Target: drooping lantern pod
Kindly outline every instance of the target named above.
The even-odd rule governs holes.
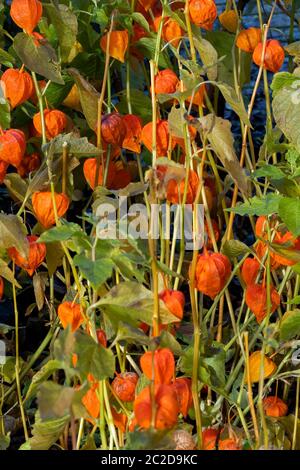
[[[141,145],[142,123],[140,117],[132,114],[128,114],[123,117],[123,123],[125,124],[126,130],[125,138],[123,139],[122,146],[123,148],[139,154],[141,151]]]
[[[191,101],[194,106],[203,107],[205,107],[205,100],[206,86],[207,85],[204,84],[200,85],[193,95],[192,95],[185,100],[187,103],[191,103]]]
[[[154,20],[153,24],[153,28],[155,32],[159,31],[161,21],[163,21],[162,33],[162,37],[165,42],[169,43],[176,48],[179,44],[181,39],[184,34],[184,32],[178,23],[173,19],[169,17],[164,17],[162,20],[162,16],[157,16]]]
[[[262,33],[260,28],[258,28],[250,27],[250,28],[242,30],[238,35],[237,37],[236,44],[237,47],[245,52],[252,53],[255,49],[258,44],[262,41]]]
[[[214,0],[189,0],[189,12],[191,21],[197,26],[206,30],[212,30],[213,24],[217,17],[217,8]]]
[[[83,170],[85,178],[90,187],[94,190],[97,185],[103,186],[103,181],[104,171],[101,162],[98,170],[98,180],[95,186],[96,179],[97,167],[97,158],[90,158],[85,160],[83,167]],[[108,170],[107,172],[106,187],[110,187],[113,181],[116,174],[116,170],[115,166],[113,162],[109,162]]]
[[[126,136],[126,127],[123,118],[120,114],[116,113],[109,113],[111,114],[104,115],[101,120],[101,134],[103,141],[107,144],[111,144],[116,146],[121,147]]]
[[[228,31],[232,33],[236,33],[238,25],[238,16],[235,10],[226,10],[219,15],[219,20],[222,26]]]
[[[44,114],[46,133],[46,138],[51,139],[64,132],[67,126],[67,118],[66,114],[61,111],[57,110],[53,110],[45,109]],[[34,127],[40,136],[42,135],[42,126],[41,113],[36,113],[33,119],[33,123]]]
[[[250,285],[255,284],[261,267],[259,262],[256,258],[252,258],[248,257],[244,262],[242,266],[241,273],[242,278],[246,285]]]
[[[190,379],[186,377],[179,377],[181,378],[176,378],[173,384],[177,397],[179,407],[179,411],[183,416],[185,418],[187,417],[189,409],[191,408],[193,401],[192,397],[191,384],[191,379]]]
[[[267,40],[266,45],[265,54],[263,63],[263,67],[267,70],[274,73],[278,72],[281,68],[284,62],[285,56],[285,52],[278,40],[269,39],[271,40]],[[262,62],[263,44],[261,41],[256,47],[253,53],[253,61],[257,66],[261,66]]]
[[[55,215],[52,198],[52,193],[48,191],[44,191],[42,192],[37,192],[33,193],[32,198],[32,202],[34,213],[37,219],[41,224],[44,228],[49,228],[55,224]],[[58,218],[63,217],[67,211],[69,207],[70,201],[67,195],[63,193],[55,193],[55,201],[57,213]]]
[[[27,34],[31,34],[39,22],[42,15],[42,3],[37,0],[13,0],[11,6],[10,11],[10,15],[15,24],[17,24],[20,28],[25,30]]]
[[[0,300],[2,300],[4,292],[4,282],[2,277],[0,275]]]
[[[152,380],[153,377],[155,384],[170,384],[174,378],[175,368],[175,362],[173,353],[167,348],[157,349],[155,352],[149,351],[145,353],[141,356],[140,361],[141,369],[148,379]]]
[[[219,430],[215,428],[207,428],[202,431],[202,449],[206,451],[215,450],[216,450],[217,442],[219,434]]]
[[[65,330],[70,324],[72,332],[76,331],[84,321],[84,318],[82,314],[80,305],[74,302],[69,301],[65,301],[59,305],[58,310],[58,316],[63,327]]]
[[[285,245],[287,246],[286,250],[293,254],[293,252],[300,250],[300,237],[296,238],[294,236],[291,232],[287,231],[284,235],[278,231],[273,239],[273,243],[279,245]],[[288,258],[276,252],[270,251],[271,260],[272,260],[279,265],[284,266],[292,266],[296,264],[298,260]]]
[[[115,169],[115,174],[111,183],[108,187],[109,189],[114,190],[119,190],[125,188],[131,181],[131,173],[123,166],[123,162],[117,162],[115,165],[116,171]]]
[[[156,0],[138,0],[138,3],[143,7],[145,11],[148,11],[151,7],[151,10],[156,2]]]
[[[263,408],[266,415],[270,417],[276,418],[286,416],[288,411],[288,407],[286,403],[283,400],[276,396],[268,396],[263,399]]]
[[[88,374],[88,380],[90,387],[86,394],[83,397],[81,401],[82,403],[93,420],[87,420],[92,422],[99,417],[100,411],[100,401],[97,393],[99,386],[98,382],[96,381],[92,375],[93,374]]]
[[[170,179],[167,183],[166,195],[166,199],[173,204],[178,204],[183,201],[185,189],[185,177],[179,183],[174,179]],[[189,170],[186,198],[186,204],[192,204],[195,200],[197,193],[199,183],[199,179],[197,173],[192,170]]]
[[[210,253],[205,247],[203,253],[198,256],[195,274],[195,288],[199,291],[213,299],[220,293],[226,284],[231,274],[231,265],[229,259],[224,255],[220,253]]]
[[[111,411],[113,419],[114,424],[119,431],[125,434],[128,421],[127,415],[126,414],[121,412],[117,412],[113,406],[111,407]]]
[[[176,290],[166,289],[161,292],[160,291],[159,297],[165,304],[169,311],[180,320],[183,318],[184,308],[185,302],[185,298],[183,293]]]
[[[127,402],[133,402],[135,397],[135,391],[138,380],[138,375],[133,372],[125,372],[118,375],[113,381],[111,385],[113,390],[118,398],[122,401]]]
[[[41,161],[39,154],[35,153],[33,153],[29,155],[24,155],[20,165],[18,166],[17,170],[19,175],[23,178],[24,178],[30,174],[30,173],[35,171],[40,167]]]
[[[0,160],[17,168],[20,165],[26,149],[26,139],[23,131],[16,129],[11,129],[4,131],[0,134]]]
[[[113,31],[110,33],[109,50],[109,55],[114,58],[121,62],[125,62],[125,56],[128,46],[129,38],[127,30],[123,30],[119,31]],[[106,53],[108,37],[109,32],[101,38],[100,42],[100,46],[103,52]]]
[[[97,329],[96,332],[98,343],[102,345],[105,349],[107,346],[107,339],[105,331],[102,329]]]
[[[173,386],[169,385],[155,385],[154,391],[155,409],[155,420],[154,427],[159,430],[170,429],[176,425],[178,417],[179,409],[176,393]],[[145,387],[136,398],[134,402],[134,411],[136,423],[137,424],[144,429],[149,429],[152,424],[152,414],[153,410],[150,387]]]
[[[34,88],[33,82],[31,76],[26,71],[15,69],[7,69],[3,74],[1,78],[2,86],[5,96],[8,100],[10,104],[12,109],[20,105],[29,99],[32,95]]]
[[[172,437],[173,442],[174,441],[175,445],[174,450],[177,451],[182,451],[195,450],[196,448],[196,443],[191,433],[183,429],[178,429],[173,432]]]
[[[259,382],[260,378],[261,353],[261,351],[255,351],[250,355],[249,360],[249,365],[250,379],[251,383]],[[263,358],[263,363],[264,375],[263,373],[264,379],[269,377],[276,371],[277,367],[275,363],[267,356],[265,355]]]
[[[174,179],[170,179],[167,183],[166,198],[169,202],[173,204],[177,204],[183,201],[184,194],[185,190],[185,178],[182,178],[180,182],[178,182]],[[199,180],[197,173],[192,170],[189,170],[189,174],[187,186],[186,203],[189,204],[193,203],[196,197]]]
[[[23,257],[15,247],[8,248],[8,254],[11,259],[16,265],[25,270],[26,270],[30,277],[32,276],[37,268],[41,265],[44,260],[46,256],[46,245],[43,243],[37,243],[39,237],[32,235],[26,237],[29,245],[29,249],[27,257]]]
[[[226,439],[220,439],[218,443],[218,450],[223,451],[236,451],[241,450],[241,447],[239,443],[236,439],[232,438],[228,438]]]
[[[180,82],[176,74],[170,69],[164,69],[166,70],[159,71],[156,75],[154,81],[155,94],[161,94],[159,93],[168,94],[172,94],[176,92]]]
[[[82,112],[82,108],[80,98],[79,92],[78,88],[76,84],[74,84],[71,89],[69,93],[62,103],[62,105],[71,109],[74,109],[80,112]]]
[[[256,284],[252,284],[247,286],[245,299],[247,305],[254,314],[256,318],[258,323],[261,323],[267,314],[267,289],[265,285]],[[270,314],[274,313],[280,305],[280,295],[272,285],[270,289],[271,307]]]
[[[166,156],[169,148],[170,141],[170,137],[168,123],[166,120],[158,120],[156,127],[156,149],[158,157]],[[153,138],[152,131],[153,127],[152,122],[150,122],[144,126],[142,130],[141,140],[148,150],[152,153],[152,146]],[[171,148],[173,148],[172,143],[171,144]]]

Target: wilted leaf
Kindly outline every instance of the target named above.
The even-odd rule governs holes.
[[[60,243],[49,243],[47,246],[47,250],[46,259],[47,263],[48,273],[50,277],[55,273],[58,267],[62,265],[62,261],[64,256],[64,251]]]
[[[283,316],[280,322],[280,339],[283,341],[287,341],[295,337],[300,335],[300,310],[296,308],[296,310],[286,312]]]
[[[32,37],[24,33],[19,33],[15,36],[13,45],[17,54],[21,60],[29,70],[35,72],[52,81],[59,84],[63,84],[64,82],[61,75],[60,68],[55,51],[50,45],[49,43],[36,45]]]
[[[48,280],[48,274],[46,273],[36,273],[33,277],[33,283],[35,298],[38,310],[41,311],[44,305],[45,297],[45,290]]]
[[[28,256],[29,245],[26,236],[27,230],[20,217],[11,214],[7,215],[7,214],[0,213],[0,248],[6,249],[11,247],[15,247],[20,253],[24,257]]]
[[[78,88],[80,99],[84,115],[90,128],[91,128],[94,132],[97,126],[98,116],[98,103],[100,95],[94,87],[86,80],[85,80],[77,70],[71,67],[67,72],[73,77]]]
[[[76,40],[77,35],[78,31],[78,25],[77,18],[76,14],[71,11],[66,5],[60,4],[56,6],[48,4],[49,5],[44,5],[44,9],[49,18],[51,23],[54,27],[59,40],[61,57],[62,61],[66,62],[69,56],[71,50]]]
[[[90,157],[94,156],[101,155],[101,151],[97,147],[90,143],[86,137],[79,137],[74,133],[67,134],[61,134],[54,138],[45,148],[50,154],[61,154],[64,143],[68,145],[68,153],[78,158],[83,157]]]
[[[8,173],[4,179],[4,183],[7,188],[8,191],[12,198],[20,202],[23,202],[25,198],[28,193],[28,185],[26,181],[17,173]],[[26,207],[30,210],[32,210],[32,206],[30,202],[28,201],[27,200]]]
[[[197,120],[193,120],[193,123],[198,121],[198,124],[195,124],[195,127],[200,126],[213,148],[225,168],[234,180],[240,190],[247,196],[249,192],[248,187],[248,180],[239,162],[234,149],[234,141],[231,129],[231,123],[227,120],[223,119],[212,114],[209,114]]]
[[[240,97],[236,93],[235,89],[228,84],[221,82],[213,82],[214,85],[218,87],[222,94],[225,100],[228,104],[236,113],[244,123],[246,125],[251,126],[244,104]]]
[[[25,443],[20,447],[20,450],[47,450],[56,442],[68,423],[70,416],[68,415],[58,418],[42,420],[38,411],[35,416],[35,422],[33,426],[32,433],[32,437]]]
[[[291,85],[282,87],[276,94],[272,104],[274,117],[277,125],[281,130],[289,141],[294,144],[298,151],[300,151],[300,129],[299,124],[300,102],[300,78]]]
[[[54,372],[60,369],[63,369],[64,364],[59,361],[55,359],[51,359],[53,360],[50,360],[43,366],[41,368],[32,378],[25,399],[26,401],[35,395],[39,385],[43,382],[47,380]]]
[[[207,75],[209,80],[216,80],[218,75],[218,54],[212,43],[202,37],[201,41],[195,38],[195,46],[199,53],[201,59],[203,63],[207,69]]]
[[[18,283],[16,279],[14,280],[13,272],[12,271],[8,266],[8,265],[4,260],[0,259],[0,269],[1,277],[2,277],[11,283],[15,282],[16,287],[21,288],[20,284]]]

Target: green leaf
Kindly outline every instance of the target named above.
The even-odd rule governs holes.
[[[83,254],[79,254],[74,257],[74,262],[75,266],[78,266],[84,278],[88,280],[95,289],[99,288],[104,282],[112,276],[112,272],[114,265],[113,261],[108,258],[103,258],[100,260],[93,261],[89,259]]]
[[[287,52],[290,55],[295,57],[299,57],[300,55],[300,41],[296,41],[296,42],[291,43],[285,46],[284,48]],[[278,75],[277,73],[275,76]]]
[[[224,254],[231,259],[233,259],[246,254],[252,252],[251,248],[246,245],[238,240],[226,240],[222,247],[222,253]]]
[[[216,80],[218,75],[218,54],[216,50],[212,44],[207,40],[203,38],[199,39],[195,38],[194,43],[195,41],[195,46],[198,51],[203,64],[207,69],[207,75],[209,80]]]
[[[90,336],[78,330],[75,335],[76,339],[75,347],[75,351],[78,357],[76,368],[84,378],[90,373],[94,376],[96,380],[103,380],[114,376],[115,370],[115,358],[113,353],[110,349],[104,348],[101,344],[97,344]]]
[[[279,204],[283,196],[271,193],[266,196],[261,198],[255,196],[245,203],[238,204],[234,209],[227,209],[228,211],[232,211],[237,214],[242,216],[247,215],[254,215],[258,216],[263,215],[270,215],[274,213],[278,213],[279,208]]]
[[[272,179],[280,179],[284,177],[285,175],[280,168],[277,167],[272,165],[264,165],[264,166],[253,172],[252,175],[255,178],[266,177]]]
[[[117,325],[119,321],[137,326],[138,322],[144,322],[152,326],[152,321],[154,305],[153,293],[138,282],[127,281],[120,283],[111,289],[97,304],[113,324]],[[163,324],[166,324],[178,321],[178,319],[170,313],[164,305],[162,301],[160,301],[160,319]]]
[[[11,247],[15,247],[20,253],[24,257],[28,256],[29,245],[26,236],[27,231],[26,227],[23,223],[21,218],[15,215],[9,214],[10,215],[0,213],[0,249],[7,249]]]
[[[225,168],[234,180],[240,190],[246,195],[248,194],[248,180],[240,164],[234,149],[234,141],[231,129],[231,123],[227,120],[223,119],[212,114],[209,114],[197,120],[199,124],[195,124],[198,130],[202,131],[207,138]]]
[[[65,255],[64,251],[60,243],[50,243],[52,244],[48,244],[47,248],[46,259],[47,263],[48,273],[50,277],[55,273],[58,267],[62,265],[62,262]]]
[[[48,155],[51,154],[55,155],[57,154],[61,154],[63,145],[67,143],[69,153],[78,158],[83,157],[96,156],[101,155],[101,151],[95,146],[88,141],[87,137],[80,137],[75,133],[72,132],[68,134],[61,134],[56,137],[48,144],[43,149],[47,150]]]
[[[289,304],[294,305],[300,305],[300,295],[299,295],[295,297],[290,301],[289,300]]]
[[[150,122],[152,117],[151,104],[151,99],[145,93],[141,91],[136,89],[131,89],[131,100],[132,110],[133,114],[137,114],[141,118],[144,123]],[[128,112],[128,108],[127,95],[125,91],[121,96],[121,99],[118,105],[118,109],[120,113],[126,114]]]
[[[21,202],[23,202],[28,190],[28,185],[26,181],[17,173],[10,173],[5,175],[4,183],[9,193],[12,198],[15,198]],[[28,202],[26,205],[31,211],[32,209],[32,205]]]
[[[249,121],[248,115],[243,102],[241,98],[237,94],[234,88],[227,84],[222,82],[211,82],[218,87],[222,94],[225,100],[228,104],[236,113],[244,123],[246,125],[251,126],[250,119]]]
[[[10,108],[9,102],[6,100],[3,88],[3,82],[0,82],[1,86],[0,87],[0,125],[3,130],[10,128],[11,119]]]
[[[75,388],[62,386],[54,382],[50,381],[47,381],[40,384],[39,389],[37,396],[38,400],[38,407],[42,420],[52,419],[60,418],[71,414],[71,407],[75,392]]]
[[[128,450],[166,450],[170,450],[174,449],[174,442],[172,439],[172,432],[169,430],[157,431],[159,430],[149,429],[151,430],[143,431],[139,430],[128,433],[126,443],[125,449]]]
[[[72,48],[76,40],[77,35],[78,31],[78,25],[77,18],[76,14],[71,11],[66,5],[60,4],[56,6],[47,4],[49,5],[44,5],[44,10],[49,18],[51,23],[54,27],[59,41],[60,47],[61,58],[63,62],[67,61]]]
[[[300,199],[288,198],[285,197],[280,200],[279,205],[279,215],[280,217],[286,225],[289,231],[291,231],[296,238],[300,235]]]
[[[12,68],[15,63],[15,57],[14,57],[9,53],[3,49],[0,49],[0,63],[6,66],[7,67]]]
[[[20,450],[48,450],[58,439],[64,430],[70,418],[69,415],[59,418],[44,420],[42,420],[38,411],[35,416],[35,422],[33,426],[32,433],[32,437],[25,443],[20,447]]]
[[[54,109],[59,107],[63,102],[70,92],[74,84],[74,80],[69,76],[64,74],[63,79],[65,83],[62,85],[55,83],[51,82],[49,86],[48,86],[44,95],[47,101]]]
[[[5,362],[1,368],[0,369],[0,377],[2,377],[3,381],[9,384],[10,384],[15,380],[16,372],[16,368],[15,370],[16,364],[16,358],[12,356],[7,356]],[[24,362],[21,357],[20,358],[21,368]]]
[[[150,32],[149,24],[148,23],[144,16],[141,13],[137,12],[133,12],[131,15],[133,21],[139,24],[145,31]]]
[[[272,102],[274,118],[278,127],[279,127],[289,141],[295,146],[298,151],[300,151],[300,129],[299,124],[300,102],[300,78],[291,85],[281,88],[276,94]]]
[[[147,335],[141,330],[137,328],[132,327],[132,326],[122,322],[119,322],[119,328],[118,326],[117,336],[119,340],[119,341],[124,340],[128,343],[131,344],[136,344],[147,345],[151,342]]]
[[[148,37],[146,38],[142,38],[138,41],[135,44],[135,46],[142,55],[148,59],[154,59],[155,52],[156,48],[156,44],[157,40],[156,37]],[[158,66],[164,69],[167,68],[172,68],[172,65],[166,51],[159,53]]]
[[[37,391],[40,384],[45,381],[56,371],[64,368],[64,364],[59,361],[55,359],[52,359],[47,362],[32,378],[24,401],[28,400],[35,395]]]
[[[276,73],[273,77],[273,80],[271,84],[271,88],[273,92],[273,97],[275,97],[276,93],[280,91],[283,87],[288,87],[294,83],[295,81],[299,81],[299,78],[293,74],[286,72],[278,72],[280,73]]]
[[[163,330],[159,338],[159,346],[162,348],[167,348],[171,350],[174,354],[178,356],[182,354],[182,349],[180,344],[170,332],[166,330]]]
[[[61,75],[60,68],[54,49],[48,43],[44,45],[44,44],[35,45],[34,40],[32,37],[24,33],[18,33],[15,37],[13,46],[20,59],[30,71],[35,72],[52,81],[59,84],[64,84],[64,82]]]
[[[78,71],[74,68],[69,68],[68,72],[73,78],[78,88],[81,103],[83,112],[89,126],[94,132],[97,126],[98,114],[98,103],[100,95],[97,91],[88,81],[84,79]]]
[[[39,243],[49,243],[61,241],[66,241],[70,239],[75,234],[83,234],[83,230],[78,224],[70,222],[64,222],[64,224],[60,226],[52,228],[42,233],[39,239]]]
[[[288,341],[293,338],[300,335],[300,310],[296,308],[296,310],[286,312],[283,316],[280,322],[280,337],[281,341]]]

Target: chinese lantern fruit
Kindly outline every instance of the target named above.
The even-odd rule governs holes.
[[[267,40],[263,65],[265,69],[274,73],[278,72],[281,68],[283,64],[285,57],[284,50],[280,44],[278,40],[269,39],[271,40]],[[256,65],[261,66],[262,60],[263,47],[263,43],[261,41],[256,47],[253,53],[253,61]]]
[[[5,96],[9,101],[12,108],[16,107],[28,100],[32,95],[34,88],[32,79],[30,75],[26,72],[21,70],[15,69],[8,69],[2,74],[1,81],[4,85],[4,92]]]
[[[67,116],[62,112],[58,110],[53,110],[46,109],[44,112],[44,116],[46,132],[46,138],[50,139],[54,138],[65,130],[67,125]],[[33,123],[34,127],[40,136],[42,135],[42,125],[41,114],[37,113],[33,119]]]
[[[112,144],[121,147],[126,136],[126,127],[124,123],[123,119],[121,115],[117,113],[109,113],[111,114],[104,115],[101,120],[101,134],[103,141],[107,144]]]
[[[72,332],[76,331],[80,326],[83,323],[84,319],[81,312],[81,308],[79,304],[69,301],[65,301],[59,305],[58,310],[58,316],[61,322],[64,329],[66,329],[70,324]]]
[[[288,407],[284,401],[276,396],[268,396],[263,399],[263,408],[266,415],[272,417],[276,418],[278,417],[282,417],[286,415],[288,411]]]
[[[255,351],[250,355],[249,360],[249,365],[250,379],[252,383],[259,382],[260,376],[261,353],[261,351]],[[276,371],[277,367],[276,365],[271,359],[266,356],[264,356],[263,361],[264,375],[263,373],[264,378],[268,378],[269,377]]]
[[[155,414],[155,420],[154,424],[155,428],[159,430],[169,429],[176,426],[179,409],[175,389],[170,385],[155,385],[154,398],[156,407]],[[151,427],[152,419],[152,404],[150,387],[145,387],[136,398],[134,402],[134,412],[137,424],[144,429],[148,429]]]
[[[11,259],[16,265],[25,270],[26,270],[29,275],[32,276],[37,268],[41,265],[44,260],[46,256],[46,245],[43,243],[37,243],[39,237],[32,235],[27,236],[28,246],[28,255],[25,257],[19,253],[19,251],[14,247],[8,248],[8,254]]]
[[[137,116],[132,114],[128,114],[123,117],[123,123],[125,124],[126,132],[125,137],[122,143],[123,148],[139,154],[141,151],[141,141],[142,127],[142,123],[141,119]]]
[[[231,271],[231,265],[229,259],[225,255],[218,253],[212,253],[206,250],[198,257],[195,274],[195,286],[199,291],[213,299],[221,292],[230,277]]]
[[[256,258],[247,258],[243,263],[241,272],[242,278],[246,285],[256,284],[255,283],[257,278],[260,270],[260,264]]]
[[[168,122],[164,120],[158,120],[156,127],[156,146],[157,156],[159,157],[167,155],[169,144],[170,135],[169,132]],[[142,132],[141,139],[143,143],[150,152],[152,152],[153,135],[152,131],[153,127],[152,122],[150,122],[143,127]]]
[[[175,368],[175,362],[173,353],[167,348],[163,348],[155,351],[154,352],[150,351],[145,353],[141,356],[140,361],[141,368],[143,372],[150,381],[154,376],[154,382],[157,384],[170,384],[174,376]]]
[[[217,8],[214,0],[189,0],[189,12],[192,23],[204,29],[208,30],[212,29],[213,24],[217,17]]]
[[[163,301],[170,312],[179,319],[181,320],[183,317],[184,308],[185,302],[185,298],[183,293],[182,292],[169,289],[166,289],[159,294],[159,298]]]
[[[113,31],[110,33],[109,44],[109,55],[114,58],[124,63],[125,58],[125,54],[127,50],[128,46],[129,38],[127,30],[123,30],[119,31]],[[109,33],[107,33],[101,38],[100,42],[100,46],[103,52],[106,53]]]
[[[118,398],[122,401],[126,402],[130,402],[134,401],[135,395],[135,391],[138,380],[137,374],[133,372],[126,372],[121,374],[120,374],[113,380],[112,384],[112,388]]]
[[[176,74],[170,69],[164,69],[166,70],[159,71],[155,77],[154,84],[155,89],[155,93],[158,94],[162,93],[169,94],[175,93],[177,89],[179,84],[179,80]]]
[[[237,29],[238,25],[238,16],[234,10],[223,11],[219,16],[219,20],[222,26],[228,31],[232,33],[235,33]]]
[[[263,285],[256,284],[252,284],[247,286],[245,299],[247,305],[254,314],[256,318],[258,323],[261,323],[267,314],[267,288]],[[270,310],[270,314],[274,313],[280,305],[280,296],[273,286],[271,286],[270,290],[271,306]]]
[[[162,37],[164,41],[170,43],[173,47],[177,47],[179,44],[180,40],[184,33],[179,24],[173,19],[169,17],[161,18],[163,17],[159,16],[155,18],[153,25],[155,31],[158,32],[159,30],[160,24],[162,20],[163,22],[162,33]]]
[[[6,163],[17,167],[20,165],[25,152],[26,146],[26,141],[24,133],[20,130],[16,129],[10,129],[3,132],[0,136],[0,160]]]
[[[51,192],[45,192],[35,192],[32,196],[32,202],[35,216],[40,223],[46,228],[49,228],[56,223],[55,214],[53,204],[52,196]],[[55,201],[57,213],[58,218],[64,216],[68,209],[70,203],[69,199],[65,194],[61,193],[55,193]]]
[[[13,0],[11,6],[10,15],[14,22],[16,24],[22,29],[23,29],[29,34],[31,34],[37,25],[42,15],[42,3],[37,0]]]
[[[240,32],[237,37],[236,44],[237,47],[242,50],[246,52],[250,52],[252,53],[256,47],[261,41],[262,40],[262,36],[261,29],[252,27],[251,28],[245,29],[241,31]]]
[[[90,158],[85,160],[83,167],[84,176],[87,182],[92,189],[99,185],[102,186],[103,184],[103,170],[101,162],[100,163],[98,171],[98,180],[95,185],[97,169],[97,158]],[[108,187],[110,187],[112,183],[115,176],[116,172],[115,166],[113,162],[110,162],[108,166],[106,185]]]

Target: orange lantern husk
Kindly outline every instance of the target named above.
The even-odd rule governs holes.
[[[214,22],[217,17],[217,8],[214,0],[189,0],[189,12],[192,23],[199,27],[207,30],[211,30]]]
[[[49,140],[64,132],[67,126],[67,118],[66,114],[61,111],[57,110],[53,110],[46,109],[44,112],[44,116],[46,132],[46,136]],[[33,119],[33,123],[34,127],[40,137],[42,134],[42,125],[41,114],[37,113]]]
[[[27,257],[23,257],[14,246],[8,249],[8,254],[11,259],[16,265],[25,270],[26,270],[29,275],[32,276],[37,268],[41,265],[44,260],[46,256],[46,245],[43,243],[37,243],[39,237],[32,235],[28,235],[27,240],[29,245],[29,249]]]
[[[280,43],[276,40],[271,39],[266,42],[265,54],[263,63],[263,67],[267,70],[271,72],[275,73],[279,72],[284,62],[285,57],[285,53],[283,48]],[[263,44],[261,41],[256,47],[253,53],[253,61],[257,66],[261,66],[262,62]]]
[[[85,178],[90,187],[94,190],[96,186],[103,186],[103,168],[101,162],[98,170],[98,180],[96,185],[95,185],[97,169],[97,158],[90,158],[85,160],[83,167],[83,170]],[[106,181],[106,187],[110,187],[113,181],[116,174],[116,170],[115,166],[113,162],[109,162]]]
[[[156,429],[161,430],[173,428],[176,425],[179,411],[178,403],[175,390],[171,385],[155,385],[154,394],[154,398],[156,406],[155,419],[154,425]],[[141,428],[148,429],[151,427],[152,421],[152,404],[150,387],[145,387],[135,399],[134,404],[135,423],[139,425]]]
[[[185,299],[184,295],[182,292],[169,289],[165,289],[159,294],[159,298],[164,302],[170,312],[180,320],[182,320],[184,311]]]
[[[10,11],[10,15],[15,24],[17,24],[20,28],[25,30],[27,34],[31,34],[39,22],[42,15],[42,3],[37,0],[13,0],[11,6]]]
[[[157,16],[154,20],[153,24],[153,28],[155,32],[159,31],[161,21],[163,21],[162,33],[162,37],[165,42],[170,43],[174,48],[178,47],[181,39],[184,34],[184,32],[178,23],[173,19],[169,17],[165,17]]]
[[[195,287],[205,295],[207,295],[213,299],[220,293],[226,284],[231,273],[231,265],[229,259],[225,255],[218,253],[212,253],[204,249],[204,252],[200,255],[198,257],[195,274]]]
[[[158,120],[156,126],[157,127],[156,132],[156,148],[158,157],[166,156],[169,148],[169,144],[170,136],[169,131],[168,122],[164,120]],[[143,143],[150,152],[152,152],[152,137],[153,139],[152,130],[153,126],[151,121],[143,127],[142,132],[141,139]],[[175,145],[171,143],[171,149],[173,149]]]
[[[145,353],[141,356],[140,361],[141,368],[143,372],[151,381],[154,376],[154,384],[170,384],[174,378],[175,368],[175,362],[173,353],[167,348],[162,348],[164,349],[159,349],[153,352],[151,351]]]
[[[71,328],[71,331],[74,332],[77,330],[84,321],[84,318],[81,312],[81,308],[79,304],[69,301],[66,301],[59,305],[58,310],[58,316],[61,322],[64,329],[66,329],[70,324]]]
[[[2,85],[4,92],[5,96],[10,103],[12,109],[20,105],[29,99],[32,95],[34,88],[33,81],[30,75],[26,72],[21,70],[13,69],[7,69],[3,74],[1,78]]]
[[[125,54],[127,50],[128,46],[129,38],[127,30],[123,30],[119,31],[113,31],[110,33],[109,48],[109,55],[114,58],[122,62],[126,61],[125,60]],[[106,53],[108,37],[109,33],[107,33],[101,38],[100,42],[100,46],[103,52]]]
[[[0,275],[0,300],[2,300],[4,292],[4,282],[2,277]]]
[[[245,298],[247,305],[254,314],[256,318],[258,323],[261,323],[267,314],[267,288],[263,285],[257,284],[253,284],[247,286]],[[272,285],[270,288],[271,307],[270,314],[274,313],[280,305],[280,296]]]
[[[141,143],[142,123],[141,118],[137,116],[132,114],[128,114],[123,117],[123,122],[126,128],[126,134],[123,140],[122,145],[123,148],[139,154],[141,151]]]
[[[109,113],[111,114],[104,115],[101,119],[101,135],[102,139],[107,145],[111,144],[116,146],[121,147],[126,136],[126,132],[127,130],[123,118],[120,114],[116,113]]]
[[[24,134],[21,130],[15,129],[10,129],[0,134],[0,160],[17,168],[20,165],[26,149],[26,139]]]
[[[184,377],[179,377],[181,378],[176,378],[173,384],[173,386],[176,392],[178,402],[179,410],[179,411],[183,416],[185,418],[187,417],[189,409],[191,408],[193,401],[192,397],[191,384],[191,379]]]
[[[255,284],[260,270],[260,264],[256,258],[247,258],[244,262],[242,266],[241,273],[242,278],[246,285],[248,285]]]
[[[276,396],[268,396],[263,399],[263,408],[266,415],[270,417],[276,418],[286,416],[288,411],[288,407],[286,403],[281,399]]]
[[[37,219],[41,224],[44,228],[49,228],[55,224],[55,214],[54,210],[52,197],[52,193],[47,191],[43,192],[35,192],[32,196],[32,202],[34,213]],[[68,197],[63,193],[56,193],[54,194],[57,213],[58,218],[63,217],[67,211],[69,207],[70,201]]]
[[[255,49],[258,44],[258,43],[262,41],[262,33],[260,28],[256,28],[252,27],[251,28],[245,29],[241,31],[240,32],[237,37],[236,44],[237,47],[245,52],[252,53]]]
[[[121,401],[128,402],[133,402],[135,397],[135,391],[138,380],[138,375],[133,372],[123,372],[125,373],[118,374],[116,378],[112,381],[112,388],[116,395]]]
[[[261,351],[255,351],[250,355],[249,360],[249,365],[250,379],[251,383],[259,382],[260,378],[261,353]],[[265,355],[263,358],[264,379],[269,377],[276,371],[277,367],[275,363],[268,357]]]

